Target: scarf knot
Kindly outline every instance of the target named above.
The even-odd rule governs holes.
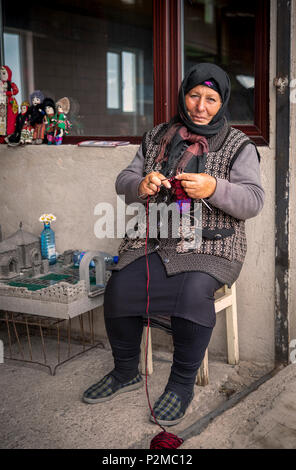
[[[183,155],[177,167],[177,172],[183,172],[189,162],[193,156],[206,158],[207,154],[208,154],[209,148],[207,139],[203,136],[195,134],[191,132],[184,126],[179,129],[179,133],[182,138],[187,141],[191,144],[186,150]]]
[[[187,127],[186,127],[180,123],[176,123],[170,127],[162,138],[160,144],[160,150],[159,154],[154,162],[163,162],[167,161],[168,157],[167,147],[171,142],[176,133],[178,132],[182,139],[190,143],[190,144],[182,156],[178,164],[176,169],[176,173],[183,172],[191,158],[196,157],[202,157],[204,163],[209,150],[208,142],[206,137],[199,135],[189,131]]]

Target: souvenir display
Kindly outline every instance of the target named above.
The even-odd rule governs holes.
[[[33,139],[32,144],[42,144],[44,139],[45,133],[45,123],[44,119],[45,113],[44,109],[42,107],[42,103],[44,99],[44,94],[39,90],[35,90],[30,96],[30,101],[31,105],[29,113],[30,113],[30,122],[34,129],[33,135]]]
[[[18,105],[16,100],[14,96],[19,92],[18,88],[15,83],[11,81],[12,74],[11,69],[5,65],[0,67],[0,143],[4,143],[6,141],[5,137],[10,135],[14,133],[15,129],[15,125],[18,112]]]
[[[22,130],[24,126],[28,124],[30,120],[29,109],[30,105],[28,101],[23,101],[21,104],[21,111],[17,116],[15,126],[15,132],[6,138],[6,140],[8,144],[8,146],[16,146],[20,144]],[[24,143],[25,138],[24,133],[22,137],[23,142],[21,143]]]
[[[18,88],[15,83],[11,83],[12,72],[8,66],[0,66],[0,143],[6,142],[10,146],[16,146],[20,144],[40,144],[45,143],[50,144],[61,145],[64,135],[68,135],[72,126],[67,117],[70,109],[70,100],[66,97],[61,98],[55,103],[53,98],[45,97],[41,90],[36,90],[31,93],[29,102],[26,100],[22,102],[20,112],[19,111],[17,102],[14,96],[19,92]]]

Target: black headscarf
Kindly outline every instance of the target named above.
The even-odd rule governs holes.
[[[210,137],[218,133],[225,123],[224,117],[227,110],[227,105],[230,97],[231,85],[229,77],[225,71],[215,64],[207,63],[200,63],[193,66],[186,74],[180,86],[178,98],[178,114],[177,118],[192,132],[201,136]],[[217,113],[208,125],[197,125],[190,118],[186,109],[185,100],[185,95],[193,88],[207,80],[214,80],[218,88],[222,101],[222,105]]]

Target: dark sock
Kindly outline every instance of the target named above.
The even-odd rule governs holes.
[[[140,350],[143,328],[143,321],[142,317],[105,318],[105,324],[108,337],[112,350],[114,361],[114,368],[111,374],[122,383],[126,382],[137,376],[139,372],[138,367],[139,364]]]
[[[182,399],[182,408],[187,407],[191,400],[193,395],[197,372],[201,364],[210,340],[213,328],[205,327],[185,319],[177,317],[171,317],[171,323],[173,336],[174,348],[173,364],[171,368],[171,373],[165,390],[173,391]]]

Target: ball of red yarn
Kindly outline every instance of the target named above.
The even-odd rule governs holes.
[[[162,449],[166,448],[169,449],[173,449],[177,448],[184,442],[183,439],[171,433],[165,432],[167,431],[162,431],[153,438],[150,444],[150,449]]]

